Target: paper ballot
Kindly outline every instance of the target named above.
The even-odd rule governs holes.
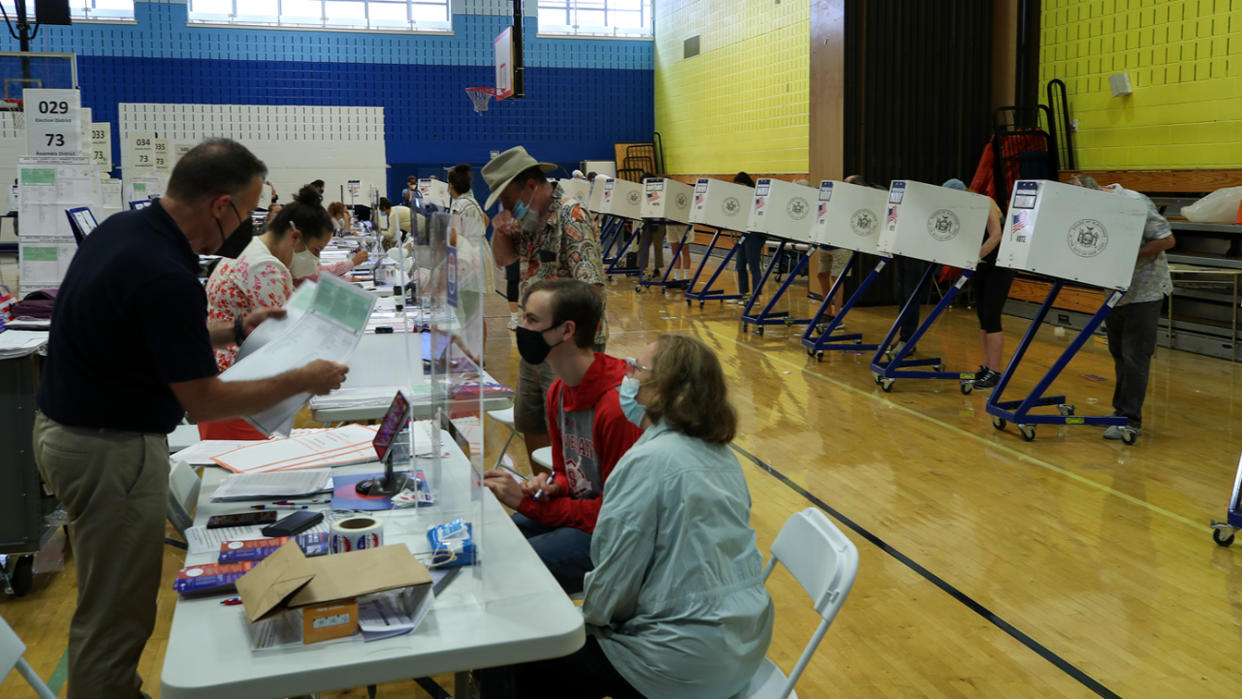
[[[356,349],[375,301],[372,295],[331,275],[323,275],[316,286],[308,307],[294,320],[268,319],[259,328],[273,322],[287,326],[275,337],[260,337],[264,342],[254,350],[246,351],[249,340],[243,344],[244,356],[219,376],[224,381],[237,381],[266,379],[300,367],[316,359],[345,363]],[[306,392],[287,399],[268,409],[245,418],[256,428],[267,435],[276,434],[287,436],[292,428],[294,416],[310,396]]]

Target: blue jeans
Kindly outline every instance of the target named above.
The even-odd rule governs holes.
[[[735,257],[735,262],[738,278],[739,294],[758,294],[758,288],[761,278],[761,266],[765,237],[761,235],[751,233],[746,235],[740,244]],[[753,278],[754,287],[751,286]]]
[[[513,513],[512,520],[542,561],[568,594],[582,592],[585,574],[593,569],[590,553],[591,534],[573,527],[552,527],[540,524],[519,513]]]

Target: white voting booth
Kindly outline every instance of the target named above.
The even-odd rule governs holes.
[[[833,180],[822,180],[819,188],[816,218],[811,228],[811,238],[814,243],[870,254],[881,254],[877,248],[877,240],[883,225],[888,195],[886,191]]]
[[[605,182],[599,212],[624,218],[637,220],[642,218],[642,211],[643,193],[642,184],[622,179],[613,179]]]
[[[748,230],[801,243],[811,243],[811,227],[815,219],[815,203],[818,192],[813,188],[773,178],[762,178],[757,181],[753,196],[753,202],[748,222]]]
[[[589,195],[586,201],[588,210],[594,213],[603,213],[601,208],[606,182],[611,181],[611,178],[602,174],[598,174],[595,180],[589,183]]]
[[[740,184],[700,177],[696,182],[690,216],[690,222],[709,226],[724,230],[743,232],[748,229],[748,225],[754,189]]]
[[[590,195],[590,182],[586,180],[574,179],[560,179],[558,182],[566,199],[573,199],[585,204],[587,203]]]
[[[436,179],[428,178],[421,178],[417,180],[417,188],[424,204],[434,204],[447,210],[451,204],[451,198],[448,189],[447,183]]]
[[[976,267],[992,201],[983,195],[907,180],[894,180],[889,188],[886,221],[877,238],[877,249],[880,254],[895,255],[972,270]]]
[[[642,218],[686,224],[690,223],[690,210],[692,201],[693,189],[690,185],[668,178],[649,178],[642,181],[645,193],[641,209]]]
[[[1023,180],[1015,183],[998,256],[998,265],[1104,288],[1124,290],[1129,286],[1147,215],[1146,204],[1132,197],[1045,180]]]

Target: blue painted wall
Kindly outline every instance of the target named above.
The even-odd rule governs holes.
[[[613,142],[648,140],[653,129],[653,43],[641,41],[536,38],[535,19],[528,20],[525,33],[526,99],[492,103],[487,114],[474,114],[463,88],[492,84],[492,38],[512,22],[503,12],[510,4],[492,1],[485,9],[495,14],[454,14],[452,35],[307,31],[187,26],[185,3],[136,2],[136,24],[83,23],[69,27],[44,27],[32,45],[33,51],[76,52],[83,105],[92,108],[95,121],[110,121],[118,135],[118,102],[129,102],[349,106],[384,107],[390,194],[399,195],[407,175],[443,174],[442,167],[463,161],[478,165],[488,160],[488,152],[522,144],[537,158],[567,165],[585,159],[613,159]],[[120,138],[114,139],[114,161],[120,163]]]

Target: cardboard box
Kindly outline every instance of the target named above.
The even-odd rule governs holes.
[[[611,179],[604,183],[604,189],[599,212],[634,220],[640,219],[643,199],[642,185],[638,183],[620,179]]]
[[[998,256],[999,265],[1107,289],[1126,290],[1130,284],[1147,217],[1146,202],[1127,195],[1093,190],[1046,180],[1020,180],[1014,187]]]
[[[800,243],[811,243],[811,225],[815,219],[815,204],[818,194],[817,189],[773,178],[762,178],[757,181],[748,226],[751,231],[789,240]]]
[[[561,187],[565,199],[573,199],[580,203],[585,205],[588,201],[590,194],[590,182],[586,180],[568,179],[561,179],[557,182]]]
[[[643,218],[685,224],[690,222],[690,212],[693,190],[691,186],[669,178],[648,178],[643,181],[645,193],[641,211]]]
[[[426,594],[430,591],[431,578],[426,568],[415,559],[403,543],[308,559],[294,541],[289,541],[235,582],[248,619],[252,624],[284,614],[299,615],[302,643],[309,643],[351,635],[358,626],[358,598],[386,591],[408,589]]]
[[[888,193],[884,190],[837,181],[822,180],[819,189],[816,220],[812,226],[812,240],[816,243],[869,254],[877,254],[876,242],[883,224]]]
[[[990,198],[982,195],[909,180],[894,180],[890,186],[884,225],[877,238],[877,250],[882,254],[899,255],[923,261],[974,270],[978,262],[979,251],[985,236],[988,216],[993,204]]]
[[[739,184],[706,178],[699,178],[696,182],[690,217],[691,223],[707,225],[724,230],[744,233],[747,229],[754,196],[754,188]]]

